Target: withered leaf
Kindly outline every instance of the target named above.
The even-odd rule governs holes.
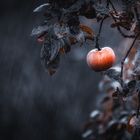
[[[80,24],[80,29],[88,35],[88,39],[89,38],[93,39],[95,35],[94,31],[89,27],[83,24]]]
[[[126,30],[130,30],[131,28],[131,23],[126,21],[118,21],[116,22],[111,24],[111,27],[114,28],[120,26],[126,29]]]
[[[133,93],[137,84],[136,80],[133,80],[129,81],[129,82],[124,84],[123,89],[123,95],[125,96],[129,96],[133,95]]]
[[[136,80],[132,80],[127,83],[129,84],[127,84],[129,89],[135,89],[136,83],[137,83]]]
[[[97,121],[96,120],[101,114],[102,113],[98,110],[95,110],[91,112],[90,117],[91,119],[92,117],[93,121]]]
[[[63,38],[69,34],[69,30],[68,26],[64,25],[66,24],[59,25],[61,24],[54,24],[54,29],[53,27],[54,31],[54,32],[58,39],[59,39]]]
[[[68,25],[70,30],[70,33],[74,35],[79,34],[80,29],[79,26],[80,24],[79,17],[75,16],[71,16],[71,18],[70,16],[67,22]]]
[[[68,8],[68,11],[71,12],[75,12],[79,11],[79,10],[84,3],[84,1],[82,0],[77,0],[72,6]]]
[[[61,48],[60,44],[57,44],[55,40],[46,40],[46,41],[43,45],[42,50],[41,48],[41,53],[40,55],[42,63],[44,66],[48,71],[50,75],[54,74],[56,71],[59,65],[60,56],[59,52],[60,46]]]
[[[119,82],[121,82],[120,73],[121,75],[121,68],[119,67],[113,67],[104,72],[104,74],[108,76],[110,78]]]
[[[47,66],[48,73],[51,75],[54,75],[52,74],[56,73],[57,70],[59,66],[60,60],[60,55],[58,54],[54,60],[50,62]]]
[[[50,27],[51,26],[45,25],[41,25],[43,26],[39,26],[33,29],[31,35],[32,36],[37,36],[43,34],[45,32],[47,32]]]
[[[82,43],[86,42],[85,41],[85,36],[82,30],[81,32],[80,30],[79,34],[75,35],[75,37],[77,41],[77,42]]]

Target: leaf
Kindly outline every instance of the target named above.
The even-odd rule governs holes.
[[[101,100],[101,104],[104,104],[108,102],[108,100],[109,102],[111,98],[108,96],[107,96],[103,97],[103,99]]]
[[[121,68],[119,67],[111,67],[113,68],[109,69],[103,73],[106,75],[110,78],[119,82],[121,82],[120,76],[121,70]]]
[[[70,44],[73,45],[77,43],[77,41],[75,37],[71,36],[70,35],[69,40]]]
[[[79,11],[80,11],[80,15],[83,16],[87,17],[85,18],[91,19],[96,18],[97,14],[96,16],[96,11],[93,5],[93,2],[89,1],[91,2],[86,3],[86,2],[82,5]]]
[[[136,83],[137,83],[136,80],[132,80],[127,83],[129,84],[127,84],[129,89],[135,89]]]
[[[140,123],[140,117],[135,116],[137,115],[133,115],[129,118],[128,123],[128,124],[127,128],[130,133],[133,133],[134,132],[136,127],[140,125],[139,121]]]
[[[45,41],[45,39],[47,35],[48,34],[44,32],[44,33],[40,35],[37,37],[37,41],[40,43],[44,43]]]
[[[111,132],[116,131],[117,127],[118,127],[119,123],[117,120],[114,120],[110,121],[107,127],[107,131]]]
[[[71,48],[71,44],[72,45],[69,39],[69,38],[66,37],[60,40],[62,42],[62,46],[59,51],[60,52],[62,52],[63,49],[63,53],[66,53],[70,52]]]
[[[60,60],[60,54],[58,54],[54,60],[49,63],[47,67],[49,75],[50,74],[51,75],[55,74],[59,66]]]
[[[98,110],[95,110],[91,112],[90,117],[91,118],[92,118],[94,122],[101,114],[102,113]]]
[[[128,117],[129,113],[128,111],[122,111],[121,113],[120,111],[119,120],[121,120],[126,117]]]
[[[75,36],[77,41],[77,42],[84,43],[85,41],[85,36],[83,32],[84,31],[80,31],[80,33]]]
[[[112,28],[120,26],[126,29],[126,30],[130,30],[131,26],[131,23],[126,21],[117,21],[119,22],[112,23],[111,26]]]
[[[69,30],[68,26],[64,25],[66,24],[61,25],[59,24],[55,24],[54,27],[54,32],[58,39],[59,39],[63,38],[69,34]]]
[[[108,15],[109,13],[109,9],[104,6],[104,5],[98,3],[97,2],[94,6],[95,9],[98,14],[103,15]]]
[[[41,12],[45,11],[48,6],[50,6],[50,3],[46,3],[44,4],[43,4],[34,9],[33,12]]]
[[[54,60],[57,56],[59,52],[59,51],[62,46],[61,42],[60,42],[57,40],[52,40],[51,45],[51,52],[50,50],[51,55],[49,60],[50,62]]]
[[[39,26],[37,27],[32,30],[31,36],[37,36],[43,34],[43,33],[48,31],[49,27],[50,28],[52,27],[47,25],[41,25],[43,26]]]
[[[56,71],[59,65],[60,57],[59,51],[60,49],[60,44],[57,44],[57,41],[53,40],[47,40],[43,45],[42,50],[41,48],[41,53],[40,55],[42,63],[44,66],[48,71],[50,75],[53,75]]]
[[[92,129],[89,129],[83,133],[82,136],[84,139],[90,137],[92,134],[93,133]]]
[[[78,0],[69,8],[68,9],[69,12],[75,12],[79,11],[79,10],[84,2],[83,0]]]
[[[89,27],[83,24],[80,24],[80,29],[88,35],[88,39],[89,38],[93,39],[95,35],[94,31]]]
[[[59,39],[54,38],[56,39],[51,38],[49,39],[47,39],[44,43],[42,48],[41,51],[40,58],[41,56],[41,61],[44,67],[46,68],[50,75],[52,75],[56,72],[58,67],[59,67],[60,55],[61,54],[63,54],[69,52],[71,47],[70,46],[71,44],[69,42],[67,38],[63,38],[58,40]]]
[[[118,91],[116,91],[112,93],[112,96],[114,100],[117,99],[118,99]]]
[[[127,83],[124,83],[123,90],[123,95],[124,97],[128,96],[132,96],[134,91],[135,91],[135,88],[137,84],[136,80],[132,80]]]
[[[110,13],[114,16],[115,20],[116,19],[115,23],[112,23],[111,26],[112,28],[116,27],[120,27],[119,26],[127,30],[134,30],[132,29],[132,25],[133,23],[133,29],[134,27],[134,26],[133,22],[135,21],[133,21],[134,17],[134,16],[132,12],[128,12],[122,11],[124,12],[117,12],[119,13],[113,12]]]
[[[68,19],[67,23],[69,27],[70,33],[74,35],[78,34],[80,30],[79,26],[80,24],[79,17],[71,15],[68,15],[72,17],[67,17]]]

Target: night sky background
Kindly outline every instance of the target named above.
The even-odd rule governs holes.
[[[1,0],[0,5],[0,140],[76,140],[81,140],[81,127],[88,118],[90,112],[95,108],[98,91],[98,83],[101,75],[96,73],[89,69],[86,63],[86,53],[93,48],[89,46],[81,48],[75,45],[72,50],[68,55],[64,55],[61,59],[61,64],[59,69],[55,75],[51,77],[46,73],[40,62],[40,51],[41,47],[34,38],[30,36],[33,27],[39,24],[44,19],[39,15],[34,15],[32,12],[37,6],[45,2],[45,0]],[[104,28],[101,44],[103,45],[118,46],[120,38],[116,36],[116,31],[110,29],[107,23]],[[86,22],[89,26],[93,26],[96,31],[98,25],[93,25],[88,21],[82,17],[82,22]]]

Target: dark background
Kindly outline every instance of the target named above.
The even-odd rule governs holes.
[[[0,5],[0,140],[76,140],[81,140],[80,132],[83,124],[85,122],[96,103],[98,84],[100,78],[100,74],[97,74],[88,68],[86,62],[86,54],[92,48],[87,46],[82,48],[77,47],[73,47],[73,50],[67,55],[62,57],[61,66],[55,75],[51,77],[45,72],[40,62],[40,51],[41,47],[30,35],[33,27],[41,22],[42,18],[40,15],[36,16],[31,11],[40,4],[46,1],[44,0],[1,0]],[[104,35],[102,40],[107,40],[100,42],[104,45],[116,46],[120,43],[117,41],[121,38],[116,38],[116,31],[108,29],[108,25],[105,26],[103,33]],[[90,22],[83,19],[81,20],[92,26]],[[97,25],[93,25],[94,26],[95,30]]]

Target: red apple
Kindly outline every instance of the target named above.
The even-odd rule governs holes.
[[[87,63],[90,68],[97,72],[100,71],[104,71],[110,68],[115,63],[116,57],[114,51],[113,52],[112,48],[108,47],[105,47],[100,50],[96,49],[91,50],[87,55]]]

